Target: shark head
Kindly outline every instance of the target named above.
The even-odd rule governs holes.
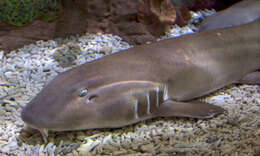
[[[139,116],[142,110],[152,109],[153,107],[147,109],[147,105],[142,108],[137,108],[137,103],[141,104],[147,102],[147,95],[150,101],[160,101],[155,99],[154,99],[148,95],[154,93],[159,95],[161,91],[159,84],[150,81],[124,80],[118,80],[114,81],[110,79],[104,80],[106,78],[100,77],[78,79],[75,75],[72,79],[70,74],[65,72],[58,76],[53,80],[32,100],[23,108],[21,115],[23,121],[30,127],[39,130],[46,142],[48,134],[48,130],[59,131],[77,130],[99,128],[112,128],[121,127],[141,120]]]

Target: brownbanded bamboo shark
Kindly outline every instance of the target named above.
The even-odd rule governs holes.
[[[244,0],[242,1],[237,3],[226,9],[222,11],[220,11],[215,14],[211,16],[209,16],[202,22],[200,26],[199,31],[211,30],[215,29],[224,28],[242,25],[243,24],[249,23],[256,20],[260,18],[260,0]]]
[[[40,131],[45,141],[47,141],[48,131],[62,131],[79,130],[101,128],[117,128],[132,124],[148,119],[158,117],[173,117],[210,118],[224,112],[224,109],[218,106],[200,101],[195,99],[215,91],[220,88],[233,83],[240,83],[259,84],[260,80],[260,75],[258,71],[260,67],[260,20],[247,24],[230,28],[220,29],[191,34],[158,42],[153,44],[140,46],[119,52],[80,66],[62,73],[49,83],[22,111],[21,116],[24,122],[30,127]]]

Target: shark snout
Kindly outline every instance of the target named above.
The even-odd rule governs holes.
[[[34,125],[35,121],[34,120],[33,114],[28,112],[28,109],[26,107],[22,110],[21,115],[21,117],[24,122],[28,125]]]
[[[48,133],[48,129],[44,128],[41,128],[37,125],[39,125],[39,122],[35,116],[30,110],[30,107],[29,109],[27,105],[22,111],[21,113],[21,117],[25,124],[25,128],[28,129],[35,129],[39,131],[40,132],[45,143],[47,142]]]
[[[34,100],[29,103],[22,109],[21,116],[22,120],[29,126],[32,128],[37,129],[39,129],[41,127],[45,127],[46,123],[46,119],[49,119],[47,115],[45,115],[46,109],[45,109],[41,107],[37,107],[38,105],[37,101]]]

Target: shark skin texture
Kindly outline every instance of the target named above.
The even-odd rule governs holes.
[[[239,2],[224,10],[220,11],[213,15],[208,17],[200,24],[199,31],[213,30],[215,29],[231,27],[249,23],[254,21],[260,18],[260,0],[244,0],[240,2]]]
[[[260,68],[260,19],[250,23],[230,28],[220,29],[191,34],[158,42],[153,44],[140,46],[119,52],[77,67],[60,74],[53,80],[29,103],[23,109],[21,115],[24,122],[30,127],[40,131],[45,142],[47,143],[48,131],[65,131],[104,128],[117,128],[136,123],[145,120],[158,117],[172,117],[211,118],[224,112],[223,108],[197,100],[196,99],[213,92],[222,87],[235,83],[239,83],[260,84],[260,74],[257,73]]]

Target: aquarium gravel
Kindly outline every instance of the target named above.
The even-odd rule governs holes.
[[[202,155],[209,156],[255,156],[260,153],[260,87],[256,85],[231,85],[201,99],[208,102],[225,108],[227,112],[215,118],[203,120],[184,118],[160,118],[146,121],[136,124],[118,129],[109,129],[89,130],[66,132],[50,132],[48,145],[44,143],[39,132],[35,131],[30,133],[24,130],[24,124],[20,117],[21,109],[52,79],[58,74],[81,64],[132,47],[127,43],[123,41],[120,37],[109,34],[84,34],[86,35],[46,41],[37,41],[35,44],[27,45],[20,49],[13,51],[5,56],[3,50],[0,54],[0,121],[0,155],[35,156],[61,156],[110,155],[117,156],[121,155],[128,156],[150,156],[154,155],[163,156],[198,156]],[[183,33],[191,33],[196,29],[192,24],[188,27],[180,28],[174,26],[171,32],[167,33],[167,37],[173,36],[177,36]],[[199,14],[193,14],[195,17]]]

